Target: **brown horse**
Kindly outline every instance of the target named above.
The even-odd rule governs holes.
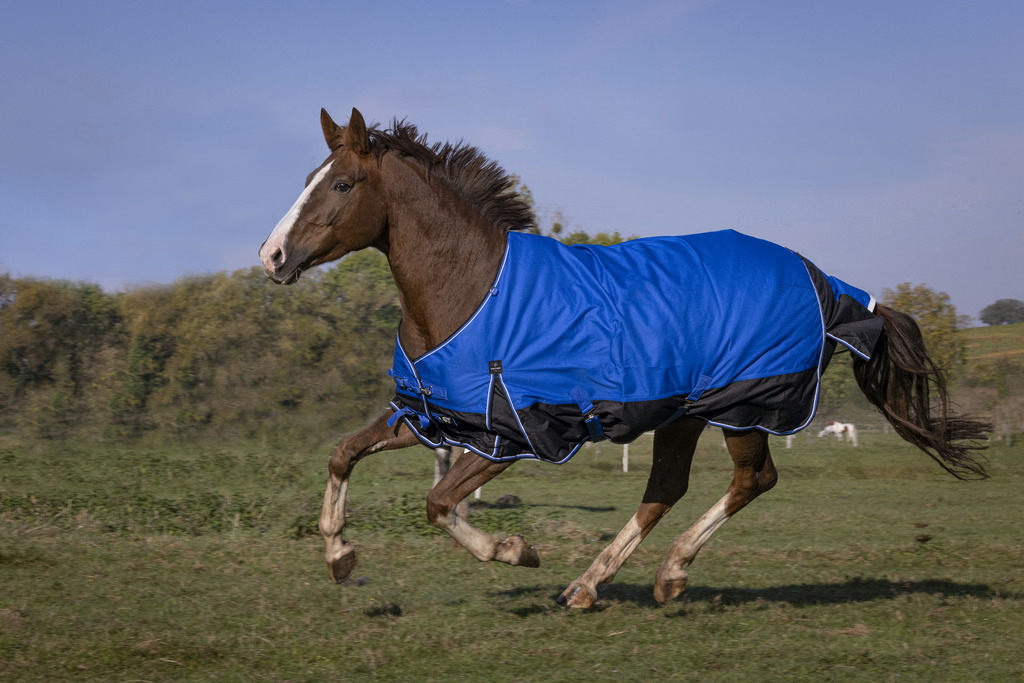
[[[412,125],[397,121],[389,131],[368,126],[354,108],[347,126],[341,127],[323,110],[320,123],[331,154],[307,179],[304,191],[259,250],[265,273],[277,283],[294,284],[304,269],[341,258],[351,252],[373,246],[387,256],[401,299],[403,317],[398,336],[399,350],[414,360],[446,345],[491,296],[512,232],[532,226],[534,219],[529,206],[511,190],[513,182],[501,168],[468,145],[428,144]],[[686,588],[688,566],[711,534],[749,502],[775,485],[778,476],[768,448],[768,429],[733,426],[689,413],[690,405],[701,405],[696,391],[657,420],[651,476],[638,511],[594,563],[559,596],[559,603],[584,609],[596,602],[598,585],[610,582],[633,550],[686,491],[697,439],[708,423],[725,425],[725,440],[734,465],[734,477],[724,496],[696,523],[675,539],[655,576],[654,595],[658,601],[671,600]],[[863,392],[901,435],[959,478],[986,476],[983,467],[970,455],[988,425],[956,416],[950,411],[944,376],[926,354],[919,329],[910,317],[873,303],[868,316],[879,330],[869,356],[855,357],[855,375]],[[344,439],[332,454],[320,523],[331,579],[344,582],[356,565],[354,547],[342,539],[348,483],[354,464],[369,454],[410,446],[422,440],[429,445],[466,445],[450,434],[427,403],[438,398],[422,382],[414,389],[423,400],[419,412],[393,405],[369,425]],[[475,528],[456,512],[457,502],[510,466],[516,457],[488,459],[477,450],[461,457],[427,496],[427,519],[447,532],[476,558],[532,567],[539,566],[538,552],[518,535],[500,540]],[[616,442],[630,439],[617,433],[600,407],[582,399],[579,418],[595,440],[602,437],[602,422]],[[828,338],[822,344],[822,362],[810,373],[815,393],[819,373],[836,347]],[[500,362],[490,372],[503,382]]]

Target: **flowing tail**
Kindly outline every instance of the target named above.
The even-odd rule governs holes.
[[[992,425],[956,415],[950,404],[946,374],[927,353],[919,327],[909,315],[879,305],[875,312],[883,318],[884,328],[870,361],[854,358],[854,373],[859,386],[867,398],[886,418],[899,436],[926,453],[948,472],[959,479],[973,479],[988,478],[983,464],[972,454],[987,447],[976,442],[985,438],[984,432],[992,430]]]

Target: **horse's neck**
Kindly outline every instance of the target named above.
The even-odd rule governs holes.
[[[489,224],[441,183],[428,181],[424,170],[410,162],[395,160],[388,164],[388,154],[384,162],[388,167],[387,195],[389,220],[387,254],[401,301],[403,317],[400,335],[403,348],[414,358],[437,346],[455,332],[476,310],[490,288],[502,260],[507,236]]]

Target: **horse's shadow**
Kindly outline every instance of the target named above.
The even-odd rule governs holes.
[[[614,506],[597,506],[575,505],[562,504],[536,503],[532,503],[528,506],[531,508],[553,508],[572,509],[590,512],[613,512],[618,509]]]
[[[745,588],[700,586],[688,588],[679,599],[665,604],[659,603],[653,599],[653,586],[649,584],[614,583],[599,589],[599,601],[590,610],[600,611],[618,603],[630,603],[642,607],[667,609],[666,617],[683,617],[688,615],[687,604],[704,603],[719,609],[753,603],[783,603],[797,607],[891,600],[903,595],[924,594],[957,597],[994,598],[1000,593],[987,584],[966,584],[940,579],[906,582],[856,577],[843,582],[822,584],[798,584],[749,589]],[[550,597],[550,603],[512,608],[510,612],[521,617],[551,611],[561,589],[552,590],[550,586],[534,585],[493,592],[493,596],[501,598]]]
[[[531,503],[529,504],[515,503],[490,502],[473,500],[470,503],[470,511],[479,510],[494,509],[499,510],[517,508],[521,508],[527,510],[537,508],[549,508],[570,509],[588,512],[613,512],[618,509],[614,506],[598,506],[540,503]]]

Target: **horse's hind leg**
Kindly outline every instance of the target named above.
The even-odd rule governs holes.
[[[363,457],[369,454],[410,446],[418,443],[417,437],[403,424],[392,428],[386,424],[392,414],[390,409],[361,430],[344,439],[335,450],[330,459],[328,469],[329,476],[318,526],[325,541],[325,554],[331,578],[336,584],[345,581],[356,566],[355,548],[341,537],[346,522],[345,507],[349,479],[354,465]]]
[[[598,585],[609,583],[635,549],[657,523],[686,492],[693,455],[699,437],[705,426],[703,421],[687,418],[658,429],[654,434],[654,457],[645,494],[638,510],[609,546],[603,550],[586,571],[569,585],[558,598],[559,604],[577,608],[588,608],[596,602]]]
[[[732,482],[725,495],[716,504],[685,532],[675,539],[668,554],[656,574],[655,599],[662,603],[677,596],[685,589],[688,576],[685,567],[691,563],[700,549],[710,538],[717,529],[754,498],[773,487],[777,479],[777,474],[769,452],[767,434],[758,430],[740,431],[725,430],[726,442],[734,464],[734,474]]]
[[[427,495],[427,516],[430,523],[444,530],[477,559],[483,561],[495,560],[512,565],[539,567],[539,558],[536,549],[526,543],[522,536],[514,535],[502,540],[473,527],[459,511],[457,506],[473,491],[509,467],[515,461],[495,462],[468,451],[458,457],[441,480]]]

